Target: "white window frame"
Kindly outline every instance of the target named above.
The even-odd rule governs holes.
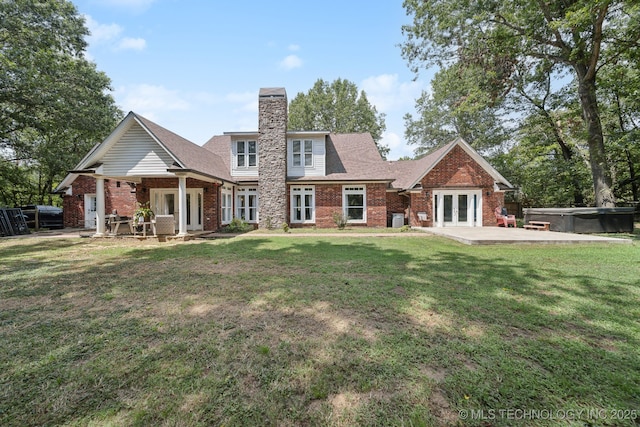
[[[221,192],[221,224],[225,225],[230,223],[233,218],[233,187],[222,187]]]
[[[343,188],[343,215],[348,218],[347,223],[366,223],[367,221],[366,189],[366,185],[344,185]],[[362,219],[350,219],[348,214],[350,206],[349,205],[349,196],[353,195],[362,195]],[[355,205],[350,208],[360,208],[360,206],[355,206]]]
[[[290,193],[290,219],[291,223],[302,223],[304,224],[315,223],[315,186],[296,186],[291,188]],[[299,196],[300,206],[296,206],[296,200]],[[298,210],[300,213],[300,217],[298,220],[297,215]],[[306,198],[310,195],[310,201]],[[310,215],[307,215],[309,209]]]
[[[236,189],[235,206],[235,216],[240,219],[242,219],[248,223],[259,223],[259,198],[258,187],[241,187]],[[249,202],[253,200],[253,205],[249,203],[242,203],[243,197],[245,202]],[[251,215],[253,210],[253,219],[251,219]],[[252,198],[249,196],[256,196]]]
[[[178,228],[180,215],[179,210],[179,190],[174,188],[152,188],[150,191],[150,207],[156,215],[166,215],[173,214],[175,219],[175,224]],[[187,212],[185,212],[187,226],[187,230],[202,230],[204,225],[203,219],[204,215],[204,205],[203,188],[187,188]],[[173,201],[169,205],[169,200]],[[166,198],[170,196],[173,198]]]
[[[256,168],[258,165],[258,146],[257,141],[253,140],[242,140],[240,141],[235,141],[235,160],[236,168],[244,168],[242,169]],[[250,149],[251,146],[253,150]]]
[[[306,168],[314,168],[314,144],[313,140],[309,139],[293,139],[292,142],[292,163],[293,167]],[[297,150],[296,149],[296,144],[298,145]],[[302,163],[304,158],[304,164]]]

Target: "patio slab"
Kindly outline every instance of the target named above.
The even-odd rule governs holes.
[[[532,244],[563,244],[586,243],[606,243],[629,244],[633,243],[631,239],[608,237],[585,234],[565,233],[561,232],[529,230],[521,228],[487,227],[433,227],[429,228],[420,228],[424,232],[449,238],[465,244],[472,245],[515,244],[531,243]]]

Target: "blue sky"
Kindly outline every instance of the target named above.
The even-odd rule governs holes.
[[[401,26],[409,22],[400,1],[326,0],[319,2],[293,1],[137,0],[72,0],[85,19],[92,34],[88,41],[88,57],[111,78],[117,105],[126,112],[133,110],[201,146],[212,136],[228,131],[257,130],[257,98],[260,87],[285,87],[290,101],[300,92],[307,92],[319,77],[330,82],[338,78],[348,79],[366,92],[370,102],[386,115],[387,130],[382,141],[391,147],[390,159],[412,154],[413,148],[404,142],[404,113],[414,112],[415,99],[428,87],[432,73],[423,72],[416,81],[401,56],[398,45],[403,41]]]

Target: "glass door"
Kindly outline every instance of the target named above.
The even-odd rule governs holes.
[[[177,189],[151,189],[151,208],[156,215],[174,215],[175,221],[176,231],[179,226],[179,198]],[[203,204],[203,194],[202,189],[188,189],[186,194],[187,202],[186,216],[187,222],[187,230],[202,230]]]
[[[472,191],[454,190],[440,191],[434,192],[434,197],[433,201],[434,211],[435,225],[440,227],[463,226],[474,226],[481,225],[481,220],[479,223],[477,218],[481,218],[481,209],[480,205],[481,191],[477,190]]]

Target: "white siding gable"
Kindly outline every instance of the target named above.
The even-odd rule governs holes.
[[[325,138],[316,136],[310,137],[295,137],[289,137],[287,140],[287,162],[288,166],[287,175],[291,177],[318,176],[326,176],[326,155]],[[294,152],[293,154],[294,141],[300,141],[301,147],[304,147],[304,141],[308,141],[312,141],[312,164],[309,166],[305,166],[304,153],[302,153],[302,157],[299,161],[300,165],[298,166],[294,165]]]
[[[154,140],[138,123],[134,123],[114,145],[107,151],[100,161],[104,164],[103,174],[111,176],[138,176],[143,175],[147,176],[151,175],[156,176],[173,176],[166,170],[171,167],[174,161],[167,151]]]

